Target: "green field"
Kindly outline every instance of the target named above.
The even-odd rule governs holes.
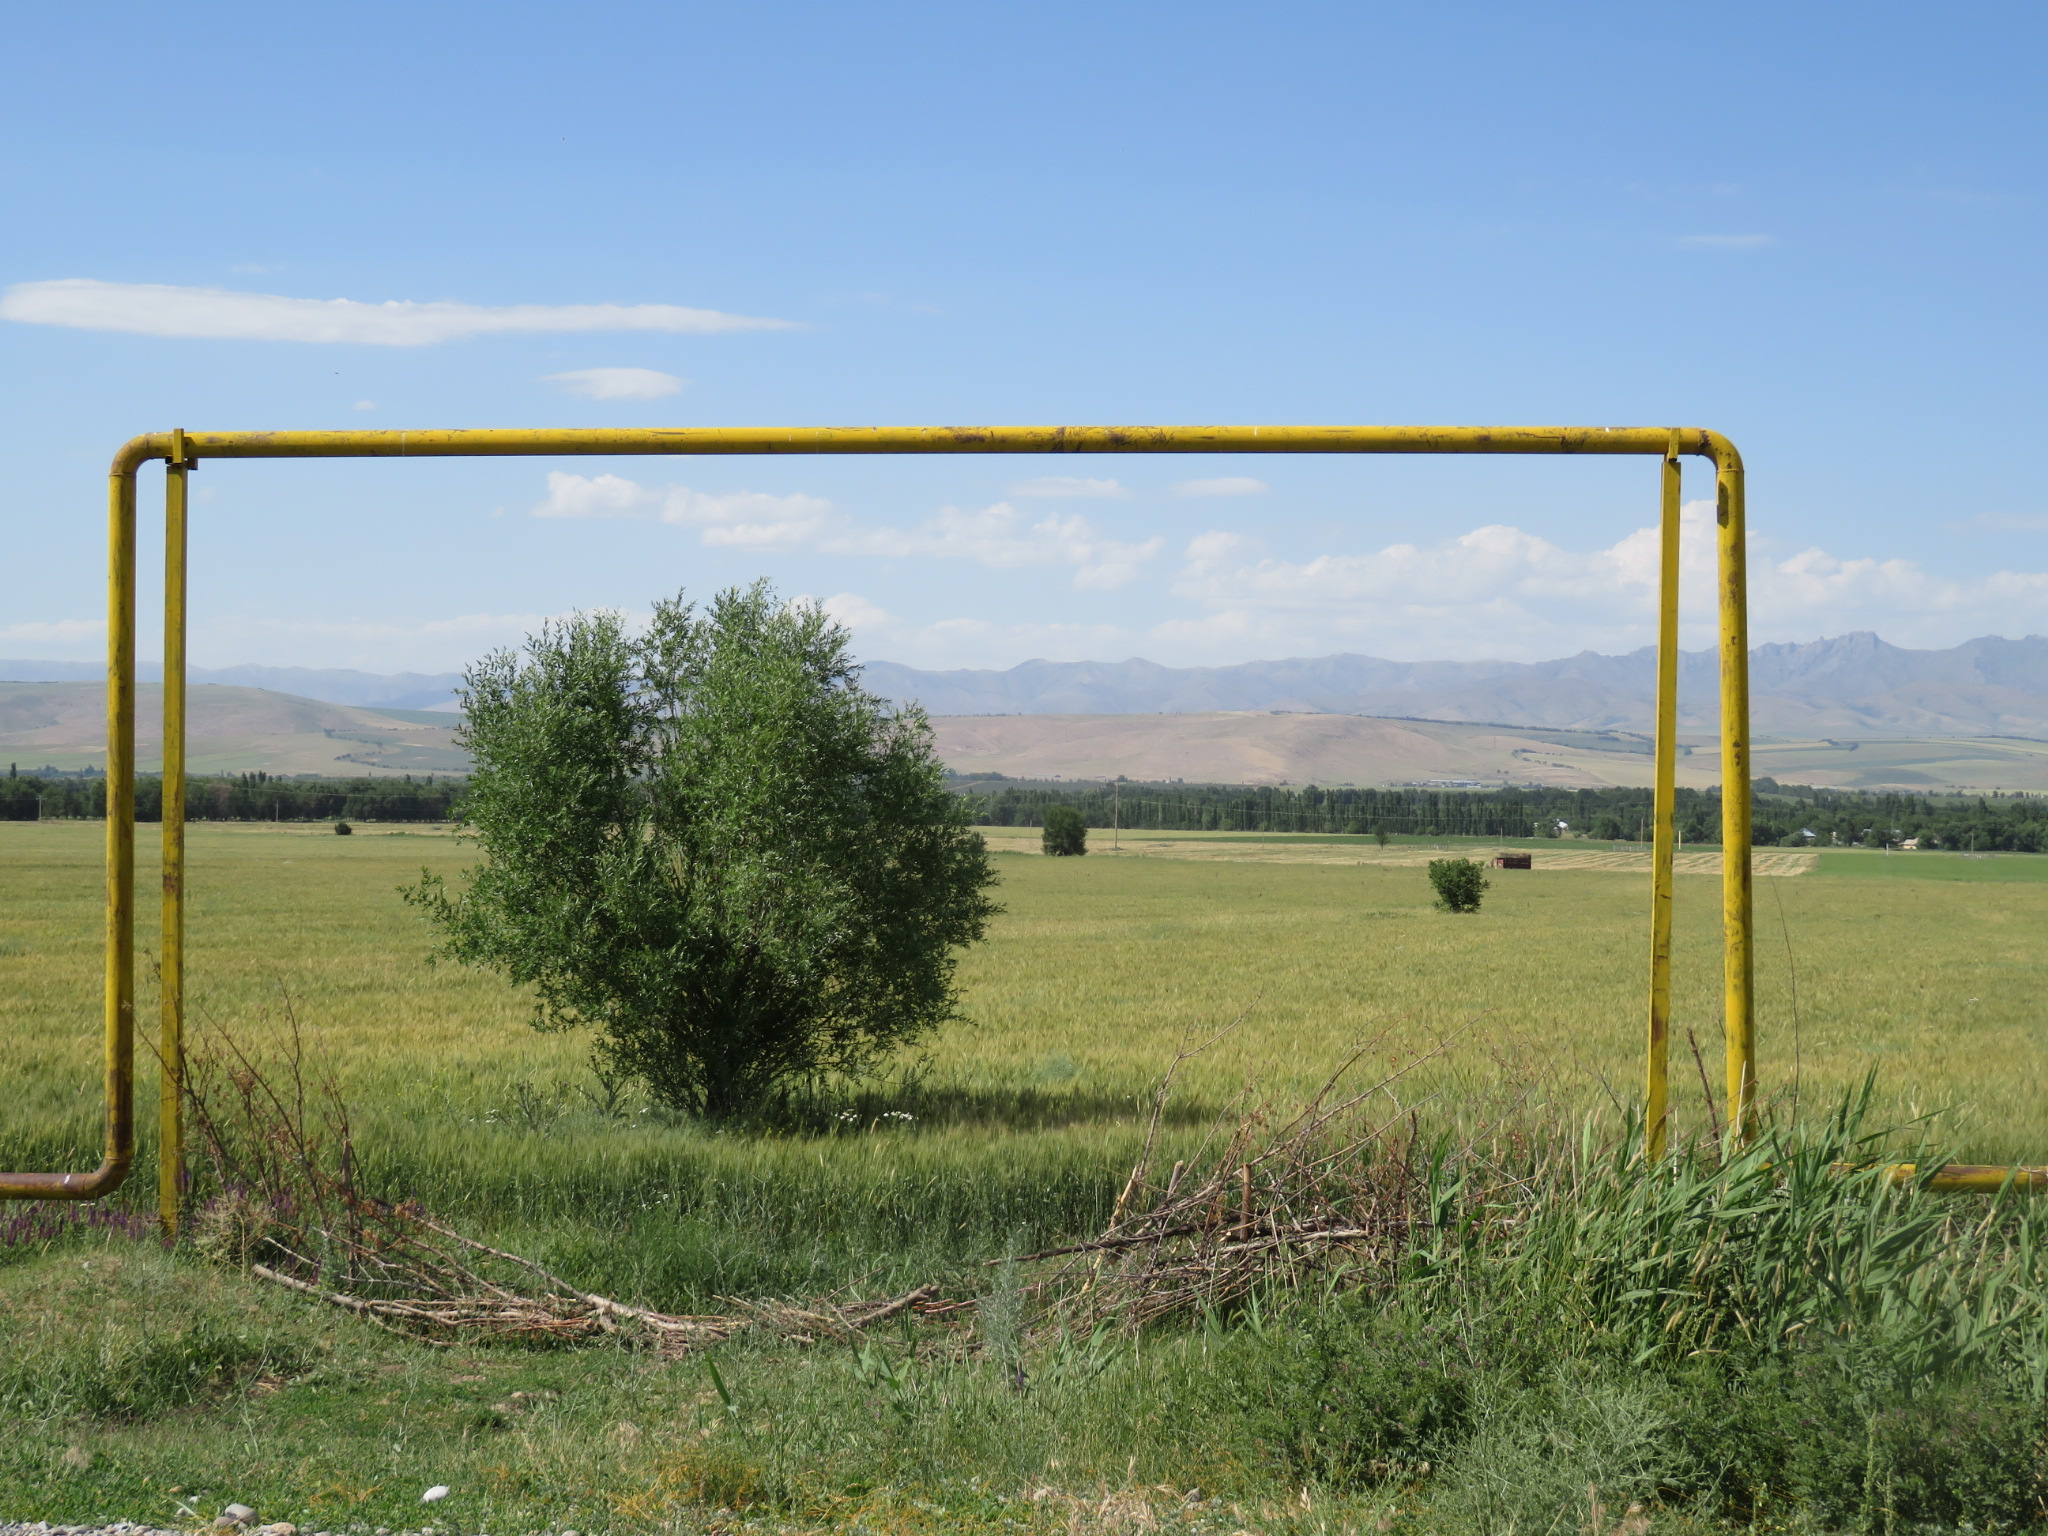
[[[1236,1028],[1184,1070],[1166,1136],[1183,1148],[1238,1094],[1296,1099],[1369,1039],[1368,1071],[1409,1069],[1392,1091],[1433,1124],[1470,1122],[1517,1098],[1562,1119],[1636,1098],[1647,897],[1641,878],[1598,869],[1499,875],[1479,916],[1440,915],[1417,867],[1301,861],[1230,858],[997,855],[1006,912],[963,966],[966,1017],[880,1087],[817,1100],[754,1132],[705,1130],[633,1098],[602,1106],[579,1036],[532,1032],[523,1000],[490,976],[427,965],[428,935],[394,890],[425,867],[456,872],[469,850],[435,831],[193,826],[190,977],[198,1023],[263,1038],[289,1010],[351,1104],[374,1179],[610,1294],[675,1311],[717,1311],[723,1298],[986,1284],[981,1260],[1097,1229],[1135,1155],[1153,1087],[1185,1037]],[[940,1386],[943,1345],[929,1345],[932,1391],[960,1394],[946,1435],[890,1427],[903,1403],[839,1356],[793,1365],[765,1343],[727,1345],[737,1419],[695,1366],[663,1367],[615,1353],[429,1352],[147,1245],[77,1237],[0,1246],[0,1311],[30,1320],[0,1351],[1,1516],[173,1518],[176,1501],[244,1499],[271,1519],[398,1526],[429,1482],[461,1483],[471,1501],[435,1511],[444,1530],[687,1528],[791,1445],[818,1471],[795,1522],[885,1528],[1116,1528],[1145,1487],[1153,1521],[1329,1531],[1384,1517],[1404,1500],[1301,1489],[1190,1427],[1199,1339],[1082,1372],[1137,1372],[1106,1399],[1095,1387],[1018,1404],[989,1384]],[[1880,1112],[1896,1121],[1941,1110],[1944,1145],[1968,1161],[2048,1160],[2041,999],[2048,991],[2048,858],[1827,853],[1817,873],[1758,881],[1760,1063],[1778,1114],[1830,1101],[1877,1068]],[[11,1167],[89,1166],[97,1160],[98,826],[0,823],[0,1161]],[[1718,1088],[1718,881],[1693,874],[1678,889],[1676,1112],[1681,1133],[1705,1123],[1688,1026]],[[187,1358],[202,1326],[235,1390],[148,1386],[164,1349]],[[20,1383],[68,1371],[86,1385],[38,1396]],[[1236,1506],[1184,1499],[1195,1484],[1235,1489]],[[1121,1406],[1125,1392],[1159,1420],[1140,1433]]]

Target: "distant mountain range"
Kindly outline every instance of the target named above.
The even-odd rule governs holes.
[[[382,675],[347,669],[318,669],[240,665],[221,669],[189,668],[187,682],[263,689],[328,703],[385,709],[454,710],[454,693],[463,681],[460,673]],[[54,661],[0,660],[0,682],[101,681],[105,675],[104,664]],[[147,663],[139,669],[141,681],[161,681],[162,667]]]
[[[928,671],[879,660],[866,664],[865,685],[888,698],[919,702],[933,715],[1131,714],[1294,711],[1584,730],[1648,730],[1653,722],[1655,656],[1646,648],[1619,657],[1591,653],[1547,662],[1396,662],[1354,654],[1179,669],[1139,659],[1111,663],[1030,661],[1005,670]],[[2048,637],[1980,638],[1946,650],[1910,650],[1888,644],[1869,631],[1806,643],[1764,645],[1752,651],[1752,722],[1759,733],[1805,738],[1903,735],[2048,737]],[[192,681],[260,688],[333,703],[391,709],[451,710],[459,673],[378,675],[358,671],[242,666],[192,670]],[[1717,661],[1712,650],[1685,654],[1681,666],[1682,726],[1689,732],[1712,732],[1718,721]],[[103,675],[97,664],[0,661],[0,681],[85,681]]]
[[[1655,649],[1645,648],[1619,657],[1592,653],[1546,662],[1398,662],[1357,655],[1175,669],[1136,659],[1115,663],[1028,662],[1006,670],[921,671],[884,661],[867,664],[864,683],[883,696],[918,701],[933,715],[1189,713],[1211,711],[1296,711],[1588,730],[1648,730],[1654,723]],[[1770,644],[1751,651],[1752,726],[1760,733],[1797,736],[1986,735],[2048,736],[2048,637],[1980,638],[1946,650],[1907,650],[1861,632],[1802,644]],[[1717,653],[1704,651],[1682,656],[1680,683],[1682,728],[1711,733],[1719,722]]]

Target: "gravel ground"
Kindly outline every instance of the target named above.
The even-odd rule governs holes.
[[[60,1525],[43,1522],[10,1523],[0,1520],[0,1536],[192,1536],[191,1529],[169,1530],[124,1521],[103,1525]],[[250,1536],[367,1536],[366,1528],[356,1527],[344,1532],[302,1531],[288,1522],[272,1525],[245,1527],[226,1526],[227,1530],[246,1529]],[[378,1527],[376,1536],[446,1536],[437,1527],[395,1532]],[[577,1536],[576,1532],[563,1532],[560,1536]]]

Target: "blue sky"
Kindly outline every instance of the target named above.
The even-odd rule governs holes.
[[[0,523],[0,656],[92,659],[100,649],[103,464],[121,439],[158,428],[1133,422],[1688,423],[1728,431],[1750,462],[1758,639],[1805,639],[1865,627],[1912,646],[2048,630],[2048,498],[2040,488],[2045,11],[2032,5],[1440,5],[790,5],[19,6],[0,71],[0,401],[14,441]],[[194,660],[439,671],[520,636],[543,616],[768,577],[852,623],[863,653],[932,667],[1143,655],[1172,665],[1354,650],[1399,657],[1537,657],[1646,644],[1654,468],[1636,461],[1102,458],[210,464],[197,475]],[[1689,644],[1706,637],[1697,548]]]

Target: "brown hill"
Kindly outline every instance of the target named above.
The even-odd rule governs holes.
[[[366,775],[465,771],[469,761],[453,741],[454,716],[435,724],[367,708],[330,704],[255,688],[198,684],[189,690],[189,762],[193,773],[265,771],[276,774]],[[105,766],[104,686],[95,682],[0,683],[0,757],[25,769],[47,766],[72,769]],[[145,683],[138,688],[137,766],[151,772],[161,765],[162,685]]]
[[[1021,778],[1104,779],[1259,784],[1390,785],[1444,781],[1475,786],[1538,783],[1572,787],[1649,785],[1653,772],[1649,738],[1629,732],[1558,730],[1306,713],[1207,712],[1198,714],[942,716],[932,720],[941,756],[955,773],[994,773]],[[1754,750],[1754,772],[1788,783],[1867,789],[2048,791],[2048,742],[1996,738],[1898,737],[1825,740],[1759,739]],[[1704,788],[1719,782],[1718,744],[1710,738],[1690,737],[1682,745],[1677,778],[1685,787]]]
[[[1385,785],[1445,781],[1462,784],[1648,785],[1651,774],[1648,737],[1627,731],[1484,725],[1328,714],[1213,711],[1187,714],[947,716],[933,721],[941,756],[957,772],[988,772],[1023,778],[1129,778],[1154,781]],[[330,704],[267,690],[201,684],[190,691],[193,771],[349,775],[462,772],[469,763],[453,740],[457,717]],[[1784,782],[1852,788],[2048,790],[2048,743],[2008,738],[1902,737],[1821,740],[1759,739],[1754,770]],[[0,766],[79,768],[104,765],[103,689],[95,682],[0,683]],[[138,761],[146,771],[160,766],[161,688],[141,686]],[[1680,783],[1699,788],[1719,782],[1718,753],[1713,739],[1693,736],[1679,764]]]

